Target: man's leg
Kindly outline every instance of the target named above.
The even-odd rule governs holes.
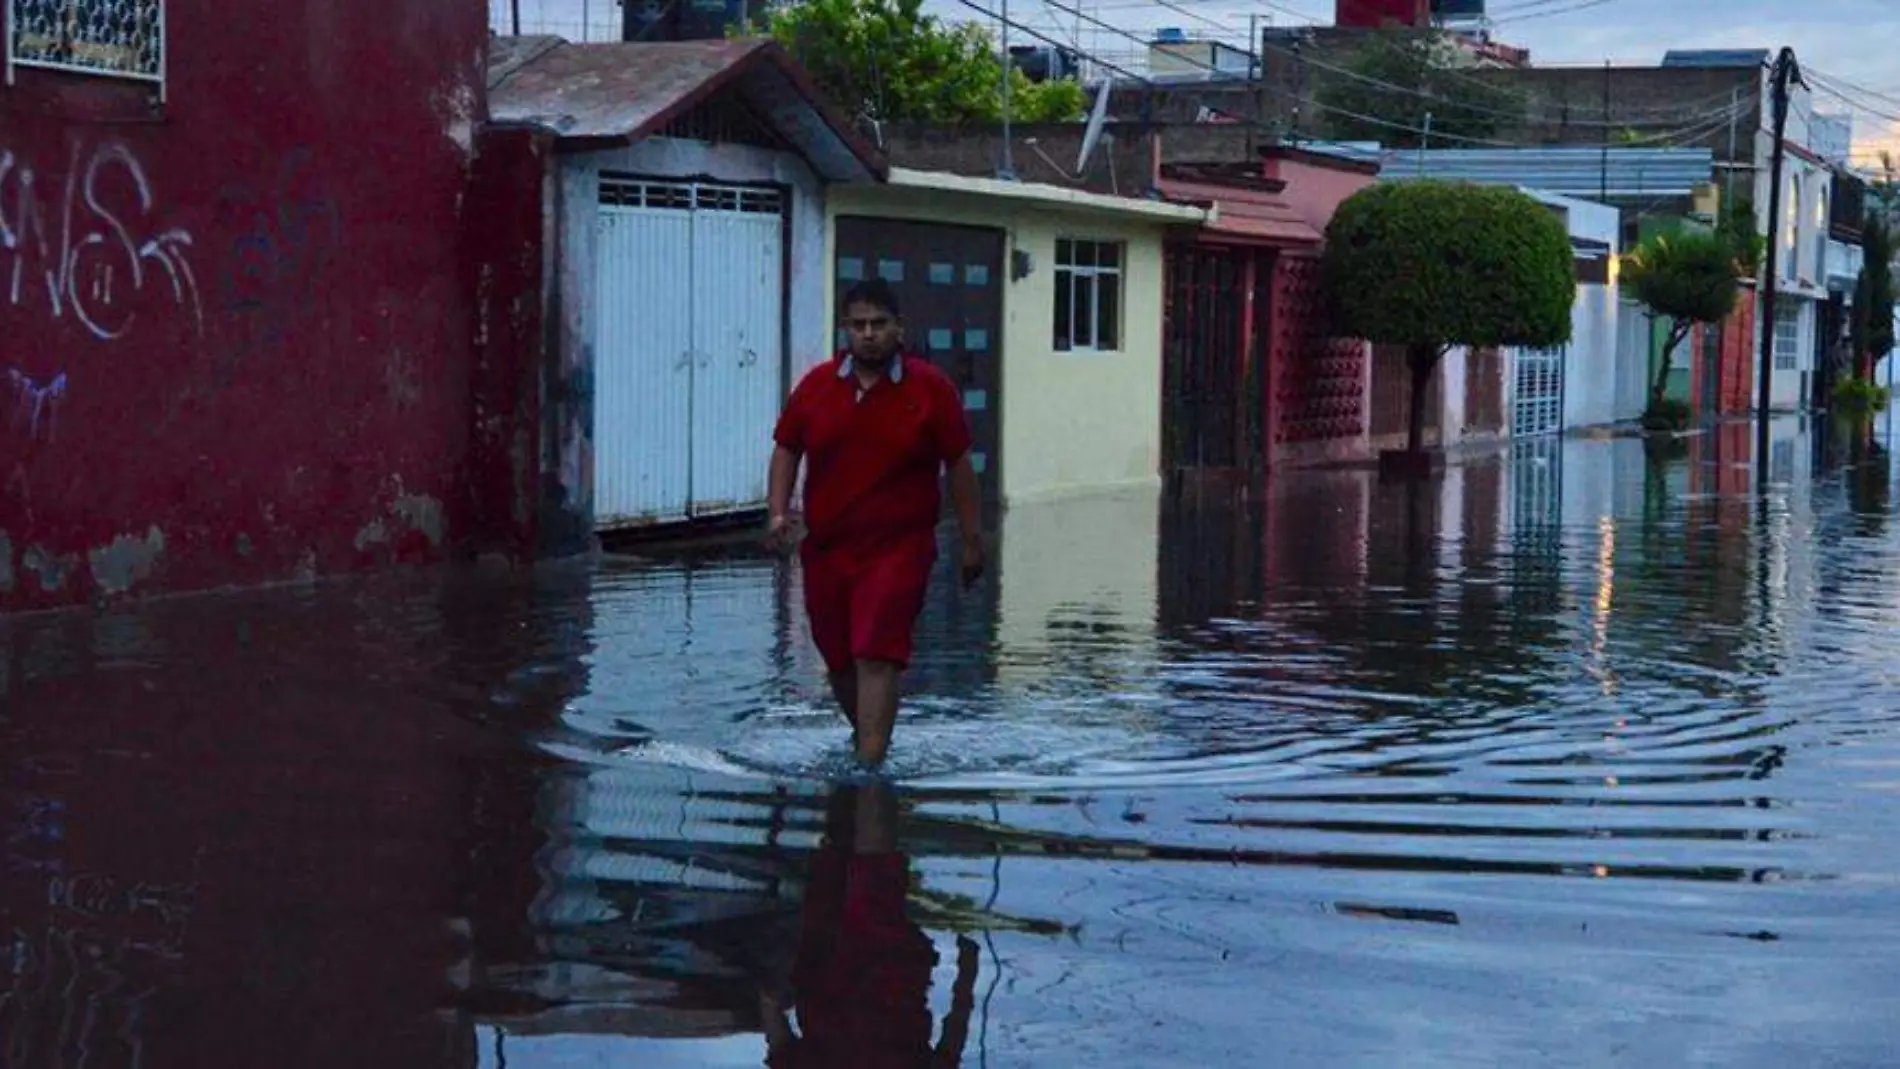
[[[831,688],[843,714],[853,728],[855,737],[859,723],[858,704],[859,687],[858,682],[858,671],[855,665],[842,671],[830,673],[828,677]]]
[[[852,622],[851,649],[856,661],[856,685],[858,709],[857,753],[860,763],[872,767],[883,763],[890,745],[897,713],[902,676],[911,661],[913,628],[923,605],[936,552],[934,532],[924,532],[896,543],[868,565],[852,592],[851,611]]]
[[[857,704],[857,716],[853,726],[857,758],[861,764],[872,767],[881,765],[887,755],[893,732],[898,703],[902,666],[895,662],[860,658],[856,663],[855,693]]]
[[[858,697],[857,676],[851,653],[851,601],[852,575],[844,561],[807,550],[802,554],[804,591],[807,614],[814,642],[825,662],[831,689],[843,715],[856,731],[858,719]]]

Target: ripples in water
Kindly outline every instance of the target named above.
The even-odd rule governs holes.
[[[9,986],[0,992],[0,1068],[94,1065],[734,1065],[819,1056],[838,1034],[994,1065],[1469,1064],[1882,1064],[1899,1043],[1900,674],[1888,653],[1900,615],[1900,549],[1873,463],[1830,468],[1801,437],[1768,502],[1747,494],[1746,427],[1694,439],[1686,458],[1650,464],[1637,443],[1534,443],[1415,495],[1356,473],[1302,473],[1247,497],[1210,486],[1011,510],[989,583],[932,597],[886,790],[857,785],[798,613],[797,573],[742,552],[688,562],[626,559],[450,587],[404,579],[5,626],[0,682]]]

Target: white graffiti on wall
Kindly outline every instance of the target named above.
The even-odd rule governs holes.
[[[173,302],[190,317],[193,328],[202,335],[204,324],[199,292],[188,254],[193,242],[190,231],[157,223],[157,199],[143,165],[126,145],[111,141],[87,151],[74,144],[63,183],[50,194],[55,208],[49,212],[38,172],[12,152],[0,147],[0,292],[16,307],[43,295],[55,320],[69,315],[101,341],[125,337],[137,316],[135,300],[150,285],[165,285]]]
[[[63,372],[39,381],[16,368],[9,368],[1,380],[7,387],[13,399],[9,423],[10,429],[26,436],[29,442],[52,441],[56,427],[59,407],[66,397],[68,386],[67,377]]]

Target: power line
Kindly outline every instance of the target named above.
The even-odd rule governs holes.
[[[1548,17],[1567,15],[1606,5],[1615,0],[1584,0],[1569,7],[1539,10],[1526,14],[1516,15],[1508,14],[1502,18],[1494,18],[1490,21],[1495,25],[1527,21]]]

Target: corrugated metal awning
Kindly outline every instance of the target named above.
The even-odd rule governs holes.
[[[778,44],[766,38],[653,43],[572,43],[549,37],[491,38],[488,66],[490,121],[496,125],[530,126],[551,131],[561,140],[595,146],[629,144],[649,136],[722,89],[735,91],[828,181],[882,179],[889,170],[885,161],[825,99],[804,71]]]
[[[1707,148],[1594,148],[1567,148],[1388,150],[1381,155],[1383,180],[1414,180],[1425,178],[1489,185],[1523,186],[1592,199],[1686,197],[1713,180],[1714,154]]]

